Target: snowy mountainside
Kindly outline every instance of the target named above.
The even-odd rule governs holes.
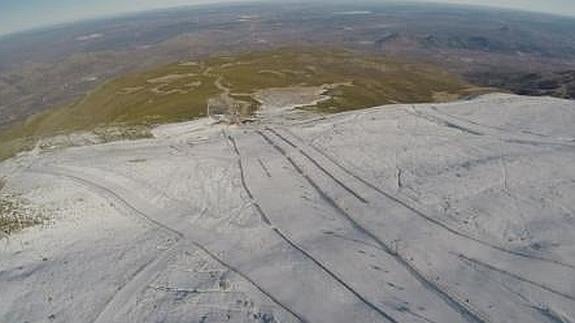
[[[3,322],[383,322],[569,322],[575,320],[575,127],[575,102],[566,100],[491,94],[470,100],[439,104],[391,105],[318,117],[293,118],[274,113],[258,122],[240,126],[217,125],[207,119],[161,126],[153,130],[154,138],[27,153],[0,163],[0,177],[5,177],[7,191],[16,193],[54,216],[51,224],[29,228],[0,241],[0,317]]]

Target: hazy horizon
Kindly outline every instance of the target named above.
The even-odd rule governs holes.
[[[183,6],[212,4],[249,2],[245,0],[121,0],[104,0],[89,4],[80,0],[58,0],[47,3],[40,0],[8,0],[0,3],[0,35],[5,35],[37,28],[47,27],[59,24],[76,22],[90,19],[121,15],[159,9],[164,9]],[[486,6],[529,11],[575,17],[575,3],[571,0],[549,0],[545,3],[535,0],[509,0],[504,3],[496,0],[411,0],[410,2],[435,3]],[[263,3],[273,2],[276,0],[259,0]]]

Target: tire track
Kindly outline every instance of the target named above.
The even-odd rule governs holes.
[[[435,106],[431,106],[433,107],[430,107],[430,110],[434,111],[437,113],[447,117],[452,118],[459,121],[464,123],[468,123],[481,127],[494,130],[501,131],[505,131],[505,129],[498,127],[488,126],[468,119],[452,115],[448,113],[444,112],[440,110]],[[411,108],[414,109],[414,107]]]
[[[106,187],[80,177],[55,171],[48,171],[30,170],[28,171],[55,176],[68,178],[80,183],[89,188],[95,188],[103,193],[107,196],[123,205],[133,212],[131,213],[155,226],[168,231],[176,235],[178,239],[183,240],[196,248],[201,250],[218,263],[243,279],[249,283],[273,302],[296,318],[300,322],[305,323],[309,322],[304,317],[280,301],[246,274],[239,269],[226,262],[202,244],[186,236],[181,232],[159,222],[149,216],[132,205],[116,193]],[[106,304],[94,321],[94,323],[100,322],[105,323],[109,323],[114,320],[109,320],[108,307],[120,308],[115,304],[116,300],[116,295],[118,295],[143,272],[152,265],[156,263],[156,260],[166,254],[170,251],[174,252],[176,250],[171,248],[148,263],[139,268],[118,291]],[[126,303],[126,299],[121,303]],[[101,319],[105,316],[106,320]],[[180,244],[184,243],[180,241]]]
[[[470,124],[477,126],[481,128],[492,130],[499,132],[503,134],[511,135],[515,135],[525,134],[536,137],[544,139],[546,141],[531,141],[534,142],[545,143],[561,145],[566,145],[573,146],[571,141],[567,141],[558,139],[550,136],[526,130],[522,130],[518,132],[514,132],[504,128],[495,126],[488,125],[468,119],[463,117],[457,116],[447,112],[440,110],[435,106],[433,106],[429,109],[446,118],[450,118],[455,120],[459,122]]]
[[[439,227],[453,234],[477,243],[489,248],[511,255],[528,259],[536,260],[575,270],[575,265],[570,264],[540,256],[529,254],[509,249],[472,236],[468,234],[459,231],[440,221],[411,205],[400,197],[396,196],[381,189],[353,172],[322,150],[311,144],[307,144],[303,139],[286,129],[283,129],[292,136],[296,138],[301,142],[309,146],[318,153],[327,159],[336,166],[349,175],[373,190],[383,196],[397,203],[429,223]]]
[[[521,133],[512,132],[501,128],[484,125],[473,121],[451,115],[451,114],[440,111],[436,107],[432,107],[430,110],[435,112],[436,114],[425,113],[412,107],[415,115],[434,123],[452,128],[475,135],[484,135],[493,137],[504,142],[527,145],[540,146],[553,146],[571,148],[575,148],[575,146],[571,143],[554,139],[550,139],[547,137],[539,134],[523,133],[524,136],[526,134],[545,139],[524,138]],[[483,133],[469,128],[469,124],[483,129]],[[464,125],[458,124],[456,123],[463,123]],[[452,120],[448,120],[450,117]]]
[[[415,109],[416,108],[412,106],[413,113],[412,114],[417,117],[421,118],[437,125],[453,129],[469,134],[477,136],[484,136],[485,134],[468,128],[451,122],[438,117],[427,114]]]
[[[137,295],[147,287],[147,283],[153,280],[175,255],[175,253],[183,247],[181,240],[174,245],[154,258],[150,261],[142,266],[135,272],[130,277],[116,292],[106,303],[93,322],[96,323],[106,323],[115,322],[114,318],[128,303],[132,299],[134,295]]]
[[[464,259],[459,258],[456,253],[449,253],[457,257],[472,269],[481,275],[486,279],[496,284],[500,288],[507,292],[512,294],[521,300],[522,304],[521,305],[531,310],[535,311],[539,314],[546,318],[551,319],[551,322],[556,323],[566,323],[566,321],[556,321],[550,316],[547,314],[554,314],[552,313],[546,313],[544,308],[542,308],[540,304],[537,304],[529,299],[524,295],[514,290],[506,285],[506,283],[497,281],[490,276],[491,272],[487,270],[485,271],[479,269],[478,267],[482,267]]]
[[[414,277],[419,282],[427,289],[442,299],[448,306],[462,315],[463,318],[470,322],[487,322],[476,310],[470,308],[459,301],[444,288],[437,285],[431,280],[427,278],[416,268],[408,262],[405,258],[395,251],[387,244],[370,231],[362,226],[354,220],[352,216],[343,209],[329,196],[319,186],[319,185],[308,176],[283,149],[274,142],[266,135],[262,131],[256,130],[257,133],[270,145],[279,152],[304,179],[314,188],[324,201],[334,208],[353,228],[369,238],[394,259]]]
[[[575,302],[575,296],[570,295],[554,289],[545,285],[520,276],[503,269],[501,269],[476,259],[470,258],[462,254],[455,254],[459,259],[470,263],[490,270],[513,278],[524,283],[526,283],[544,290],[553,294],[567,299]]]
[[[33,169],[28,171],[31,172],[51,175],[58,177],[64,177],[72,180],[90,189],[91,188],[101,195],[107,196],[108,198],[117,202],[122,205],[140,220],[142,220],[152,226],[157,227],[176,236],[179,240],[184,237],[183,233],[168,226],[154,219],[137,209],[116,193],[110,189],[104,186],[84,178],[56,170],[39,170]]]
[[[257,158],[258,162],[266,174],[267,177],[269,178],[273,177],[272,176],[268,169],[264,163],[260,158]]]
[[[266,126],[266,130],[270,131],[279,138],[284,141],[289,145],[296,149],[319,169],[327,176],[337,183],[341,187],[352,195],[359,200],[365,204],[369,204],[369,202],[348,186],[328,171],[315,160],[304,151],[297,146],[288,139],[283,136],[273,129]]]
[[[575,296],[570,295],[554,289],[545,285],[523,277],[505,270],[498,268],[486,263],[478,260],[469,258],[461,254],[453,254],[459,257],[459,259],[465,259],[469,262],[483,267],[523,282],[535,286],[551,293],[568,299],[575,302]],[[517,256],[527,257],[532,259],[539,260],[538,258],[523,254],[516,254],[516,252],[494,245],[489,244],[485,247],[489,247],[493,249]],[[571,266],[560,263],[559,264],[554,261],[550,261],[545,258],[543,262],[550,263],[554,265],[562,265],[571,269]],[[463,236],[466,238],[470,239],[483,245],[487,243],[472,237]],[[443,228],[448,228],[451,232],[460,236],[463,234],[446,226]],[[391,195],[381,192],[387,197],[391,198],[396,201]],[[325,156],[334,163],[338,161],[333,160],[327,156]],[[444,224],[431,218],[430,220],[436,221],[443,226]],[[427,217],[429,216],[422,213],[422,216]],[[302,140],[293,134],[292,135],[300,140]],[[411,210],[417,212],[422,212],[417,210]],[[404,206],[409,208],[411,206],[405,205]]]
[[[272,223],[269,218],[254,198],[253,194],[247,185],[245,178],[245,173],[241,159],[241,154],[235,140],[231,135],[226,135],[232,145],[234,151],[237,155],[242,185],[244,189],[252,201],[262,220],[265,223],[285,242],[300,253],[306,258],[311,261],[316,265],[345,289],[351,293],[361,301],[365,305],[376,312],[388,321],[395,323],[399,322],[363,296],[336,274],[304,249],[299,246],[284,234],[276,227]]]
[[[543,317],[547,318],[551,323],[570,323],[571,321],[566,318],[563,318],[560,314],[556,313],[551,309],[547,307],[533,306],[531,307],[543,316]]]

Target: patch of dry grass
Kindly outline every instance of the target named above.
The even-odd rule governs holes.
[[[2,192],[6,183],[4,179],[0,179],[0,238],[8,236],[23,229],[28,227],[45,223],[48,218],[41,210],[32,207],[24,200],[21,197],[14,194]]]

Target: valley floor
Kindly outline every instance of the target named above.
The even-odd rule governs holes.
[[[493,94],[466,101],[442,104],[393,105],[320,117],[286,117],[275,113],[242,127],[213,124],[206,119],[154,128],[154,138],[23,154],[0,164],[0,177],[6,176],[6,190],[16,193],[53,216],[53,224],[29,228],[0,241],[0,322],[522,322],[573,322],[575,317],[575,102],[556,99]]]

